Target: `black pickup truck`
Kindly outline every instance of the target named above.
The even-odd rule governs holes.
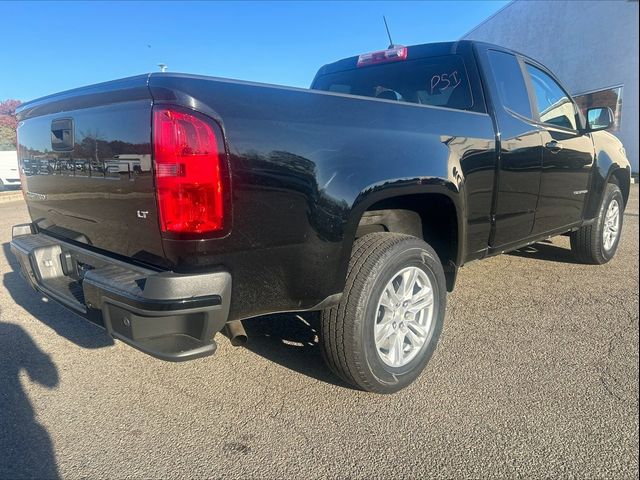
[[[592,108],[584,116],[553,74],[536,60],[495,45],[463,41],[391,48],[341,60],[320,68],[309,90],[183,74],[155,73],[86,87],[32,101],[19,108],[19,158],[23,189],[32,223],[14,226],[11,246],[30,285],[107,330],[109,334],[149,354],[165,360],[185,360],[214,353],[214,335],[224,329],[235,343],[243,339],[242,319],[276,312],[321,311],[319,341],[328,366],[345,381],[364,390],[389,393],[408,385],[420,374],[434,351],[443,326],[447,291],[453,290],[458,268],[469,262],[519,248],[548,237],[567,233],[579,261],[603,265],[615,255],[630,187],[630,167],[621,143],[605,130],[614,122],[610,108]]]

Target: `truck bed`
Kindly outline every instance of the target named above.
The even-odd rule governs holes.
[[[291,299],[296,298],[296,308],[310,308],[341,290],[358,217],[374,198],[384,199],[384,194],[368,195],[389,186],[418,194],[420,185],[431,184],[453,199],[463,213],[458,229],[471,237],[470,253],[487,245],[495,159],[495,138],[491,118],[486,114],[325,92],[183,74],[159,73],[101,84],[55,95],[26,104],[20,109],[20,158],[25,174],[25,188],[30,213],[37,228],[66,240],[87,244],[97,251],[156,268],[181,272],[204,271],[224,266],[234,277],[232,318],[292,309]],[[175,104],[195,110],[217,121],[223,130],[230,175],[231,212],[228,233],[220,239],[190,240],[167,238],[160,234],[154,190],[150,122],[152,105]],[[75,140],[65,151],[52,152],[52,126],[57,120],[73,119]]]

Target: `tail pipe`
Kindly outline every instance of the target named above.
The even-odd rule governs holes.
[[[248,339],[247,335],[241,320],[236,320],[226,323],[225,328],[225,334],[229,337],[230,341],[233,346],[242,346],[246,344]]]

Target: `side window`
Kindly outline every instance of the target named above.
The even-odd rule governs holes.
[[[516,57],[511,54],[492,50],[488,52],[492,72],[499,90],[500,99],[506,108],[527,118],[533,118],[527,89],[520,66]]]
[[[534,89],[539,117],[542,122],[573,130],[577,130],[575,106],[569,97],[553,78],[543,71],[527,63],[526,67]]]

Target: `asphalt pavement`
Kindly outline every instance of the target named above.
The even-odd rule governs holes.
[[[20,277],[8,248],[12,225],[29,220],[22,200],[0,203],[0,273],[4,285],[0,292],[0,478],[197,478],[208,477],[247,478],[382,478],[537,477],[638,478],[638,275],[638,188],[634,185],[618,255],[605,267],[575,264],[565,236],[510,254],[470,264],[461,269],[455,293],[451,293],[443,336],[434,357],[419,381],[396,395],[383,396],[354,391],[332,376],[322,363],[315,335],[317,320],[313,315],[279,315],[247,321],[250,342],[246,348],[232,347],[226,338],[218,337],[219,351],[212,357],[181,364],[163,363],[112,339],[99,329],[31,290]]]

